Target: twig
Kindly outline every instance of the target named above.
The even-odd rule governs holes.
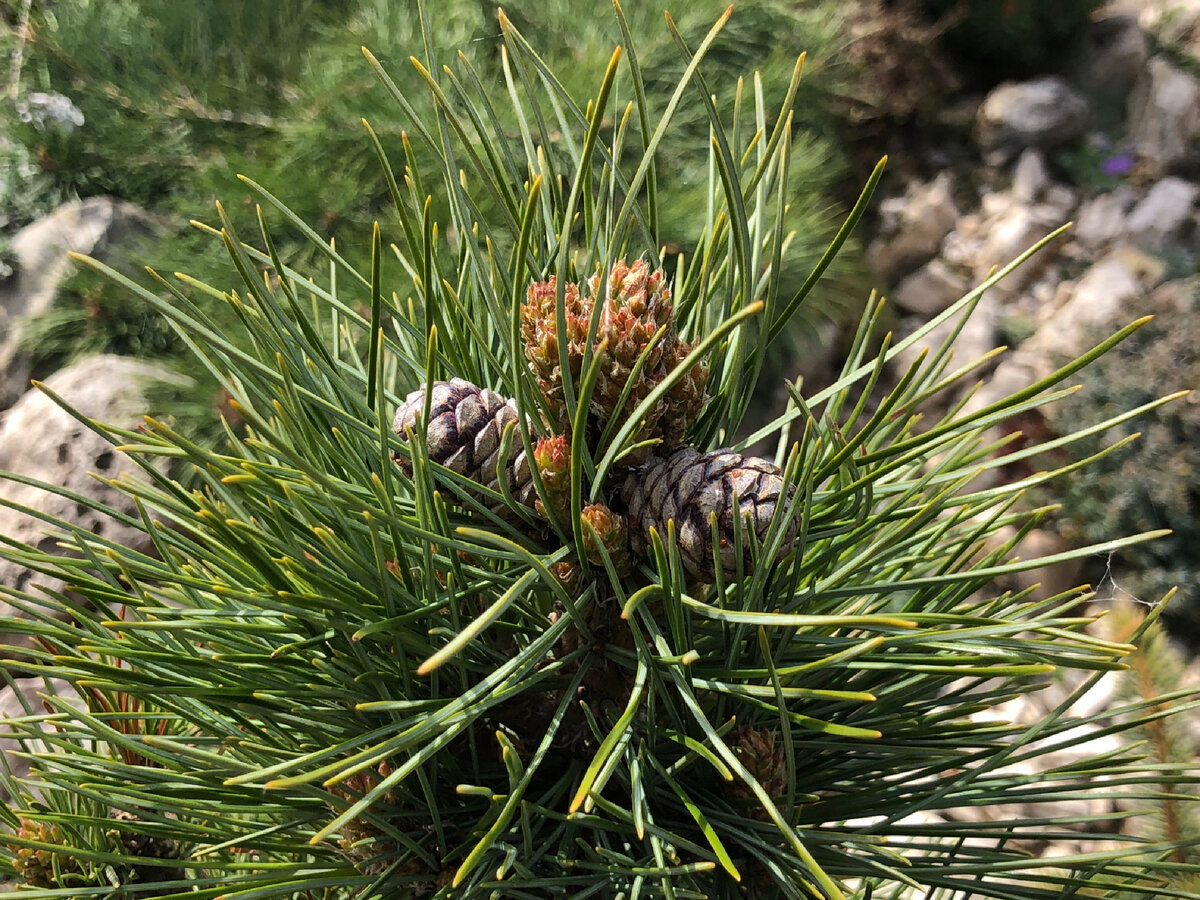
[[[32,0],[24,0],[19,21],[17,27],[17,42],[12,54],[10,69],[10,82],[8,88],[8,98],[15,100],[19,90],[19,81],[23,65],[24,49],[28,39],[29,20],[31,15]]]

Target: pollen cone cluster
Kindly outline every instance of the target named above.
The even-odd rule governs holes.
[[[71,854],[60,825],[20,817],[15,836],[25,841],[37,842],[29,845],[16,843],[10,844],[8,848],[12,854],[11,866],[14,872],[27,886],[35,888],[55,888],[61,875],[78,875],[82,879],[86,870]]]
[[[531,285],[520,315],[528,361],[551,417],[549,435],[528,435],[544,496],[538,495],[520,433],[512,435],[508,454],[501,454],[506,429],[533,426],[532,422],[520,423],[515,402],[458,378],[438,382],[410,393],[397,411],[392,428],[402,442],[422,434],[431,460],[499,494],[506,492],[517,503],[566,525],[564,518],[570,513],[571,453],[567,436],[567,387],[558,340],[559,315],[565,324],[566,363],[576,392],[584,367],[592,318],[598,324],[590,356],[598,367],[585,433],[594,460],[607,449],[592,444],[611,424],[628,418],[645,397],[679,366],[693,348],[675,334],[670,289],[661,270],[652,270],[640,259],[631,265],[619,261],[605,277],[597,275],[583,286],[563,284],[560,309],[559,287],[554,279]],[[771,530],[783,504],[786,512],[791,496],[779,467],[765,460],[728,451],[701,452],[681,442],[704,407],[708,372],[703,363],[693,363],[645,417],[632,442],[649,442],[637,453],[625,455],[625,469],[612,484],[599,486],[607,501],[587,505],[580,513],[586,552],[594,564],[602,560],[598,543],[619,572],[653,557],[652,533],[667,541],[671,522],[680,556],[689,578],[711,584],[719,569],[726,579],[753,573],[769,551],[772,563],[791,552],[799,526],[794,513]]]
[[[598,376],[588,411],[598,435],[616,418],[629,417],[653,389],[680,365],[693,348],[675,333],[671,292],[661,269],[652,269],[641,259],[630,265],[623,260],[616,262],[606,276],[595,275],[581,288],[571,283],[563,286],[562,312],[565,325],[565,359],[576,391],[582,376],[592,318],[598,317],[595,338],[590,345]],[[522,333],[527,359],[551,414],[564,424],[566,420],[565,382],[558,338],[558,286],[555,279],[531,285],[521,311]],[[645,415],[634,442],[659,440],[661,449],[679,447],[689,426],[705,406],[708,371],[704,363],[693,363]],[[630,458],[636,462],[645,458],[647,450]]]

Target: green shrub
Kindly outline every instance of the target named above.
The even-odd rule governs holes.
[[[1200,648],[1200,457],[1200,407],[1193,393],[1186,400],[1160,407],[1105,434],[1092,436],[1081,444],[1081,453],[1091,453],[1125,435],[1140,433],[1140,439],[1131,446],[1071,475],[1056,493],[1063,507],[1059,528],[1069,540],[1079,543],[1097,542],[1132,530],[1171,529],[1171,534],[1158,541],[1126,549],[1110,558],[1096,560],[1097,576],[1110,572],[1116,589],[1152,603],[1176,585],[1181,593],[1165,615],[1175,635]],[[1082,375],[1083,390],[1077,398],[1048,411],[1051,427],[1066,434],[1106,419],[1116,411],[1141,406],[1165,390],[1189,388],[1200,383],[1200,344],[1196,326],[1200,312],[1200,283],[1194,280],[1169,284],[1155,293],[1145,311],[1157,317],[1119,348]]]
[[[1116,684],[1118,700],[1124,702],[1138,698],[1158,697],[1160,709],[1176,713],[1148,720],[1140,729],[1147,753],[1159,763],[1186,768],[1193,765],[1200,749],[1196,710],[1186,708],[1187,698],[1179,695],[1179,688],[1191,679],[1189,668],[1192,660],[1157,622],[1145,628],[1147,609],[1139,603],[1126,602],[1116,604],[1112,633],[1117,640],[1127,640],[1139,633],[1139,650],[1128,659],[1129,667]],[[1175,844],[1170,856],[1173,862],[1194,863],[1200,860],[1200,811],[1194,801],[1196,785],[1173,783],[1166,779],[1152,801],[1162,810],[1148,837]],[[1169,886],[1183,890],[1200,891],[1200,875],[1184,871]]]
[[[71,130],[20,129],[16,137],[36,152],[44,170],[58,182],[61,190],[82,195],[111,194],[145,205],[159,205],[225,146],[253,137],[285,104],[286,86],[299,74],[308,40],[338,0],[295,0],[250,5],[236,0],[201,0],[187,5],[165,0],[70,0],[60,3],[35,3],[18,104],[33,90],[63,93],[82,113],[83,123]]]
[[[5,147],[0,147],[0,230],[10,233],[49,212],[62,201],[63,195],[50,177],[42,171],[35,158],[25,145],[18,143]]]

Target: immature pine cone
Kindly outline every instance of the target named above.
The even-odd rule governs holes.
[[[740,761],[771,798],[781,798],[786,792],[790,778],[783,747],[772,729],[754,729],[741,725],[735,731],[733,748]],[[741,779],[725,784],[727,791],[740,801],[747,801],[754,797],[752,790]],[[750,807],[750,816],[763,821],[767,818],[767,811],[755,801]]]
[[[361,816],[350,820],[341,827],[338,843],[344,856],[363,874],[376,876],[389,867],[400,849],[399,845],[369,820]],[[339,813],[344,806],[356,801],[373,789],[394,770],[394,766],[386,760],[373,769],[363,770],[330,787],[330,791],[340,802],[326,801],[331,811]],[[392,814],[399,804],[394,791],[388,791],[374,803],[370,810],[377,818],[400,819]],[[396,824],[405,825],[410,823],[399,820]],[[419,871],[412,874],[425,874]]]
[[[510,423],[516,423],[518,418],[515,403],[488,389],[480,388],[462,379],[434,382],[431,388],[429,423],[424,433],[430,459],[492,490],[499,492],[497,471],[503,434]],[[522,505],[533,506],[535,491],[520,435],[514,435],[506,467],[507,487],[513,498]],[[393,423],[393,431],[405,442],[409,427],[416,432],[426,403],[426,388],[421,388],[409,394],[397,410]],[[407,462],[398,458],[398,462],[407,469]]]
[[[764,460],[727,451],[703,453],[687,446],[666,457],[653,457],[646,465],[627,476],[622,490],[634,552],[648,557],[652,527],[666,541],[668,521],[674,520],[681,558],[688,573],[702,583],[712,583],[715,573],[710,515],[716,514],[720,558],[723,572],[728,578],[736,575],[737,557],[741,554],[743,573],[753,572],[748,529],[752,529],[761,546],[779,504],[786,501],[783,496],[784,482],[780,468]],[[778,555],[782,559],[792,548],[799,524],[795,515],[786,524]],[[741,516],[742,548],[734,543],[734,515]],[[739,509],[735,510],[731,502],[736,491]]]
[[[603,362],[595,390],[593,408],[604,422],[615,416],[628,417],[653,389],[680,365],[693,347],[675,335],[671,292],[662,269],[651,270],[642,259],[628,265],[622,260],[615,263],[604,286],[596,275],[588,283],[591,303],[603,303],[597,338]],[[684,375],[648,413],[635,441],[661,439],[660,451],[668,451],[681,444],[686,430],[699,414],[706,400],[707,366],[698,364],[691,367]],[[662,339],[650,351],[624,405],[620,406],[620,397],[630,379],[634,367],[656,332],[665,324],[668,328]],[[634,455],[634,462],[650,453],[648,449]]]
[[[590,561],[597,565],[602,565],[602,557],[596,544],[597,540],[603,546],[618,573],[628,571],[630,564],[628,529],[624,518],[602,503],[594,503],[584,507],[581,512],[581,520],[591,528],[585,528],[583,534],[584,547]]]
[[[59,879],[76,881],[86,874],[85,869],[75,857],[59,825],[20,817],[15,836],[50,845],[61,846],[61,850],[40,848],[11,844],[7,847],[12,854],[11,866],[17,876],[28,886],[36,888],[55,888],[60,886]]]
[[[570,459],[570,448],[565,436],[558,435],[540,438],[534,443],[534,459],[547,500],[554,514],[560,521],[569,513],[571,500]],[[535,504],[539,511],[545,513],[539,498]]]

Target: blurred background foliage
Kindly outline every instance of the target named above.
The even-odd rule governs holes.
[[[66,199],[107,193],[168,213],[171,221],[210,220],[213,201],[222,200],[237,223],[249,225],[253,209],[238,172],[268,187],[355,263],[367,259],[371,224],[379,218],[387,236],[392,221],[387,186],[361,121],[369,121],[392,159],[404,159],[396,109],[360,55],[360,46],[369,46],[404,89],[418,86],[409,55],[424,56],[422,36],[409,4],[382,0],[277,0],[259,5],[227,0],[182,4],[169,0],[69,0],[52,4],[35,0],[24,36],[24,62],[13,100],[37,91],[63,94],[84,119],[77,128],[23,121],[11,103],[6,111],[7,167],[22,174],[6,180],[9,193],[23,195],[20,203],[6,203],[12,228]],[[761,69],[768,108],[782,97],[796,52],[808,48],[817,69],[837,68],[838,4],[753,0],[740,4],[706,70],[710,88],[728,103],[740,75]],[[796,123],[792,172],[797,233],[785,268],[793,290],[800,285],[841,220],[838,181],[846,174],[835,147],[835,123],[828,114],[831,80],[822,71],[804,80],[800,104],[806,118]],[[552,0],[510,5],[508,14],[555,71],[571,75],[565,90],[583,103],[594,90],[619,36],[608,5]],[[705,214],[707,125],[700,103],[684,103],[677,118],[678,150],[663,155],[659,177],[665,210],[662,239],[670,250],[689,250]],[[493,100],[504,101],[505,86],[496,3],[490,0],[448,0],[440,6],[433,38],[438,61],[461,70],[459,50]],[[78,308],[38,330],[61,338],[37,345],[45,351],[171,353],[174,348],[143,321],[132,301],[91,285],[90,309],[104,312],[100,328],[81,319]],[[653,109],[663,108],[683,66],[657,4],[635,3],[626,10],[641,56]],[[225,263],[207,241],[185,226],[172,231],[140,258],[165,271],[184,268],[205,280],[218,275]],[[856,316],[867,284],[857,257],[850,253],[814,306],[814,316]],[[694,45],[724,8],[723,0],[688,3],[676,18],[682,34]],[[281,255],[291,263],[308,250],[281,234]],[[21,0],[9,3],[8,20],[19,21]],[[745,83],[748,111],[755,85]],[[747,112],[744,134],[754,131]]]
[[[987,85],[1006,78],[1018,78],[1037,74],[1085,28],[1092,12],[1104,5],[1104,0],[946,0],[925,0],[926,9],[940,18],[944,29],[943,46],[966,69],[974,81]]]
[[[393,159],[403,158],[395,109],[361,57],[359,46],[369,46],[404,88],[419,78],[406,57],[425,54],[412,4],[390,0],[193,0],[2,0],[0,15],[9,25],[2,48],[11,60],[8,99],[0,118],[0,201],[7,233],[68,199],[105,193],[165,212],[169,221],[210,220],[213,201],[223,201],[237,224],[250,223],[254,208],[236,172],[267,186],[355,263],[367,259],[371,222],[392,225],[387,188],[361,122],[368,119]],[[862,124],[919,115],[918,102],[937,104],[940,39],[983,29],[1012,53],[1056,40],[1095,0],[1076,0],[1052,17],[1035,4],[1006,2],[918,0],[743,0],[708,60],[704,74],[725,109],[741,75],[761,70],[767,107],[778,105],[796,52],[809,53],[794,130],[792,219],[798,224],[784,269],[784,292],[798,288],[840,222],[874,158],[852,159]],[[571,0],[516,1],[505,11],[556,72],[567,73],[566,90],[577,99],[589,97],[617,42],[617,27],[608,5]],[[73,290],[89,300],[45,323],[37,347],[56,366],[64,351],[172,354],[178,349],[129,297],[81,280]],[[664,244],[687,253],[705,213],[707,126],[700,103],[680,106],[675,143],[660,159]],[[496,0],[447,0],[440,4],[433,38],[439,63],[457,67],[460,51],[494,100],[505,98]],[[869,288],[860,255],[851,247],[813,297],[783,359],[811,350],[817,322],[855,320]],[[683,66],[657,2],[627,3],[652,108],[661,109]],[[164,271],[184,268],[203,280],[218,276],[224,263],[211,243],[181,224],[137,257]],[[40,92],[69,99],[83,123],[64,127],[21,115],[23,99]],[[726,0],[694,0],[673,10],[680,31],[693,46],[726,6]],[[281,233],[281,254],[288,263],[310,251]]]

